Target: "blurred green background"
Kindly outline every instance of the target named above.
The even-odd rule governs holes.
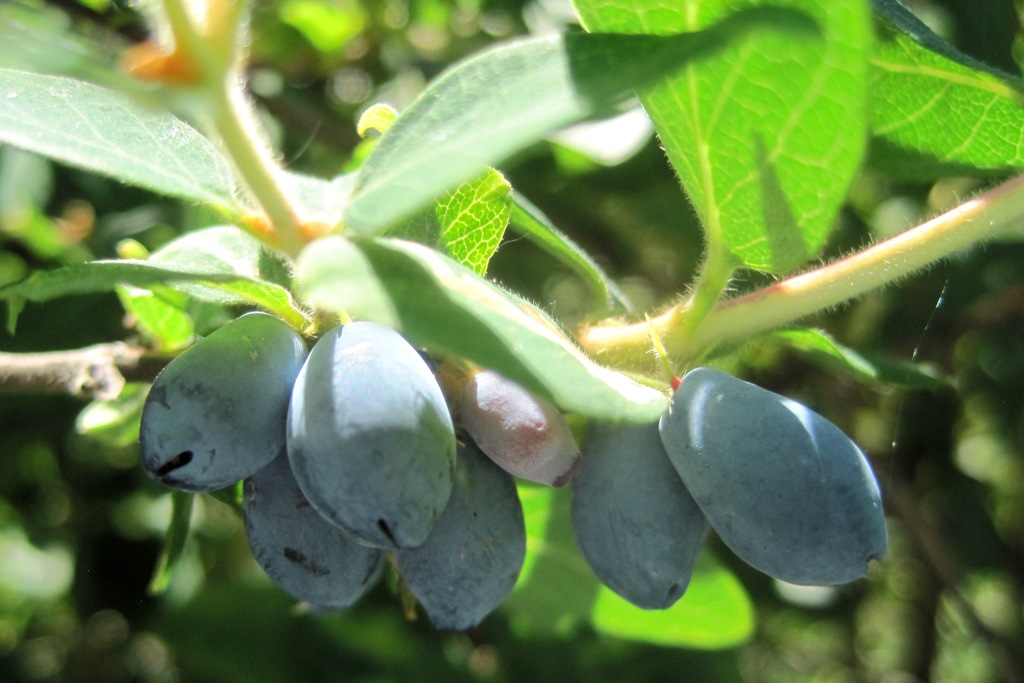
[[[736,359],[736,371],[762,386],[797,398],[835,422],[866,450],[878,474],[889,516],[890,554],[866,579],[837,589],[793,590],[749,569],[712,538],[707,551],[738,575],[752,602],[756,622],[747,638],[723,648],[666,647],[604,635],[580,619],[546,624],[503,607],[468,634],[436,632],[425,618],[406,619],[393,580],[386,580],[351,611],[328,615],[309,615],[267,581],[248,553],[239,517],[231,507],[206,496],[197,498],[191,535],[166,594],[148,592],[170,514],[170,494],[137,467],[133,392],[114,405],[58,396],[0,394],[0,681],[209,682],[370,681],[698,681],[803,682],[1024,681],[1024,247],[1022,231],[812,322],[852,348],[887,359],[930,363],[953,382],[947,389],[894,389],[860,383],[770,340],[752,342]],[[446,66],[505,37],[564,29],[574,17],[562,0],[266,0],[255,3],[249,85],[289,168],[328,177],[351,165],[360,152],[354,122],[366,107],[382,100],[400,109]],[[583,128],[531,148],[502,166],[514,188],[539,205],[614,276],[643,312],[669,301],[686,287],[701,252],[700,230],[642,116],[627,115],[596,131]],[[116,244],[129,237],[151,248],[208,219],[196,210],[7,148],[0,148],[0,284],[16,281],[31,270],[115,255]],[[26,3],[0,2],[0,65],[68,73],[111,83],[119,50],[147,36],[144,24],[127,3],[92,0]],[[906,228],[991,180],[952,178],[933,184],[894,184],[867,171],[856,181],[828,251],[837,255]],[[15,336],[0,331],[0,351],[67,350],[133,336],[116,295],[75,297],[26,308]],[[1016,74],[1020,20],[1011,1],[948,0],[912,5],[933,27],[968,53]],[[571,273],[510,231],[489,275],[540,303],[569,325],[585,319],[584,290]],[[217,325],[225,311],[196,311],[198,333]],[[740,292],[765,283],[757,274],[744,274],[736,284]]]

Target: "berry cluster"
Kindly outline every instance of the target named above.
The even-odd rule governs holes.
[[[645,425],[591,424],[584,439],[581,471],[574,483],[572,515],[576,539],[591,568],[604,584],[632,603],[648,609],[667,608],[683,594],[709,525],[735,554],[755,568],[778,579],[801,585],[833,585],[852,581],[866,574],[870,560],[881,559],[887,549],[887,534],[878,486],[864,455],[835,425],[801,404],[714,369],[700,367],[686,374],[674,395],[672,408],[656,423]]]
[[[395,331],[375,323],[356,322],[337,327],[321,337],[309,352],[302,337],[286,324],[270,315],[250,312],[216,331],[173,360],[155,380],[143,409],[140,437],[142,463],[149,474],[167,485],[191,491],[210,491],[244,480],[243,510],[247,537],[255,559],[276,584],[317,610],[341,609],[355,603],[379,577],[388,552],[405,583],[439,628],[466,629],[476,624],[503,600],[515,584],[525,557],[525,524],[513,477],[481,454],[471,442],[458,443],[445,397],[422,356]]]
[[[249,313],[218,330],[173,360],[155,381],[144,406],[140,436],[142,461],[150,475],[169,486],[206,492],[244,480],[245,530],[255,559],[280,587],[319,610],[350,607],[379,578],[388,552],[403,581],[439,628],[466,629],[478,623],[512,591],[525,557],[525,526],[513,476],[556,486],[573,481],[573,525],[580,548],[599,580],[641,608],[667,608],[683,594],[709,526],[744,560],[772,576],[795,583],[834,585],[864,575],[868,560],[885,554],[886,536],[878,489],[864,456],[833,424],[797,403],[711,369],[697,369],[686,375],[661,423],[645,425],[591,423],[580,451],[563,416],[554,406],[490,371],[470,377],[457,402],[457,418],[467,436],[459,441],[444,394],[423,357],[394,330],[371,322],[351,322],[327,332],[311,349],[291,327],[268,314]]]

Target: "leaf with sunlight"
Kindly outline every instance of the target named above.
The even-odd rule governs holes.
[[[589,31],[672,35],[704,30],[740,10],[758,7],[791,29],[752,31],[736,36],[710,58],[689,64],[677,75],[639,93],[671,162],[702,221],[711,254],[729,253],[738,265],[774,273],[790,272],[818,253],[832,230],[834,220],[861,161],[866,139],[866,84],[870,23],[869,7],[862,1],[825,3],[814,0],[763,1],[747,0],[737,3],[678,2],[667,5],[659,0],[575,0],[574,4]]]
[[[236,194],[236,183],[229,163],[212,143],[192,127],[165,111],[145,107],[122,93],[71,78],[0,68],[0,141],[78,168],[105,175],[121,182],[212,207],[233,220],[244,212]]]
[[[699,558],[686,592],[674,605],[664,610],[643,610],[631,604],[608,589],[601,587],[594,604],[591,619],[595,629],[613,636],[664,646],[706,649],[719,649],[739,646],[752,635],[755,623],[754,607],[749,595],[735,576],[711,558],[706,550]]]
[[[311,244],[300,257],[296,269],[296,285],[303,298],[317,307],[391,325],[416,344],[490,368],[534,391],[553,400],[561,409],[601,418],[640,422],[656,420],[667,407],[667,396],[594,362],[541,310],[478,276],[468,268],[423,245],[389,238],[352,241],[339,237],[327,237]]]
[[[440,227],[440,241],[449,255],[478,274],[483,276],[487,271],[488,263],[499,246],[509,220],[512,204],[512,188],[502,175],[493,169],[489,169],[484,174],[475,180],[463,184],[440,199],[435,206],[435,215]]]
[[[405,109],[376,146],[359,173],[352,201],[344,213],[347,227],[364,234],[379,234],[441,195],[557,129],[604,113],[632,95],[633,89],[656,82],[689,63],[713,57],[744,36],[765,33],[788,45],[795,31],[806,30],[806,22],[794,24],[792,12],[740,11],[692,33],[668,36],[571,34],[511,41],[460,63],[429,85],[419,98]]]
[[[976,175],[981,173],[1000,174],[1024,167],[1024,82],[1018,77],[999,72],[958,51],[929,29],[903,6],[891,0],[876,0],[876,6],[896,31],[878,41],[871,59],[871,115],[873,136],[870,162],[873,167],[895,177],[917,179],[929,179],[960,173]]]

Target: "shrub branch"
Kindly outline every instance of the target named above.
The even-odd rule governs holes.
[[[62,394],[95,399],[110,399],[118,396],[127,381],[152,381],[170,358],[151,354],[146,349],[119,342],[95,345],[73,350],[31,353],[12,353],[0,352],[0,391]]]
[[[949,257],[973,247],[996,235],[1012,223],[1024,219],[1024,176],[1019,176],[920,225],[849,256],[740,297],[721,301],[705,316],[696,330],[689,335],[684,324],[687,302],[679,303],[651,320],[628,325],[601,324],[582,330],[578,337],[582,346],[604,363],[621,368],[638,369],[647,361],[652,327],[664,343],[669,355],[682,367],[713,349],[732,346],[761,333],[787,325],[842,304],[893,283]]]

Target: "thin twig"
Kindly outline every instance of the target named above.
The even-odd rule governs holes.
[[[110,399],[118,396],[127,381],[151,381],[168,361],[168,357],[148,354],[146,349],[115,341],[72,350],[31,353],[14,353],[0,352],[0,392],[57,393],[88,398]]]

